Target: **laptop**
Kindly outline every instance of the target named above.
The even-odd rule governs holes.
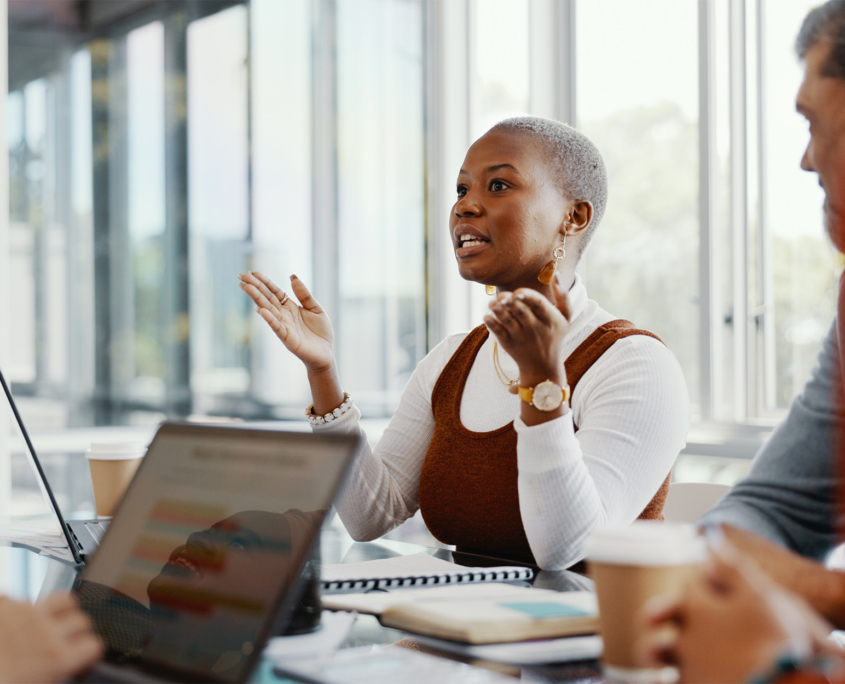
[[[42,491],[57,521],[75,563],[83,564],[96,548],[108,525],[109,520],[66,520],[62,513],[51,488],[9,387],[3,374],[0,369],[0,382],[5,396],[24,441],[29,458]]]
[[[326,513],[363,438],[359,435],[320,435],[189,424],[164,423],[158,431],[99,546],[74,585],[74,592],[107,647],[106,659],[81,681],[159,681],[245,682],[251,674],[268,639],[282,632],[304,587],[304,566],[309,563]]]

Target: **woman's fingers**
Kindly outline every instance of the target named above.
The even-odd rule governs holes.
[[[312,313],[319,314],[325,313],[308,288],[296,275],[291,275],[291,286],[294,293],[303,308]]]
[[[270,279],[259,272],[252,272],[239,276],[242,282],[254,288],[263,298],[259,305],[265,305],[265,303],[273,308],[280,309],[287,298],[285,292]]]
[[[515,331],[519,324],[513,314],[509,303],[513,296],[508,293],[503,295],[490,303],[489,307],[493,315],[499,323],[507,328]]]
[[[500,322],[511,330],[512,334],[517,334],[521,331],[533,331],[540,327],[548,327],[551,321],[543,314],[545,320],[541,320],[535,313],[535,308],[542,311],[542,305],[534,301],[534,297],[529,294],[524,294],[520,291],[516,293],[507,295],[490,304],[491,311]]]
[[[519,289],[514,294],[515,300],[524,304],[541,324],[548,326],[553,325],[552,316],[553,310],[548,300],[537,292],[529,289]]]
[[[266,276],[258,272],[253,272],[252,275],[256,282],[255,284],[257,288],[267,299],[273,305],[280,308],[285,297],[284,291]]]
[[[523,329],[532,330],[541,324],[536,317],[525,301],[517,295],[506,305],[512,317]]]
[[[281,309],[270,301],[265,295],[260,292],[256,286],[246,283],[241,283],[241,289],[252,299],[259,311],[265,309],[273,313],[274,316],[279,317]]]
[[[507,328],[500,323],[494,316],[489,314],[484,316],[484,322],[490,332],[496,337],[498,341],[504,344],[510,340],[510,334]]]

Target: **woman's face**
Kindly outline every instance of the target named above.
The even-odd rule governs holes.
[[[560,243],[570,204],[560,192],[542,150],[532,138],[523,133],[492,130],[470,146],[457,180],[457,199],[450,217],[450,231],[460,274],[465,279],[511,291],[521,287],[539,289],[538,274],[545,264],[553,258],[552,250]]]

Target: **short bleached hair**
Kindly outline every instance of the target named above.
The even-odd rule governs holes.
[[[559,188],[564,196],[571,201],[586,200],[593,205],[593,216],[581,243],[581,254],[586,249],[605,212],[608,196],[608,184],[606,167],[598,148],[583,134],[571,126],[556,120],[533,116],[523,116],[506,119],[496,124],[490,130],[516,131],[534,137],[552,164]]]

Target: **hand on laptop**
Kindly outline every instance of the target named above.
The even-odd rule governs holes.
[[[103,655],[103,647],[98,637],[93,633],[90,619],[78,606],[76,601],[70,594],[55,594],[34,605],[13,600],[7,597],[0,597],[0,682],[24,683],[29,682],[62,682],[92,665]]]

